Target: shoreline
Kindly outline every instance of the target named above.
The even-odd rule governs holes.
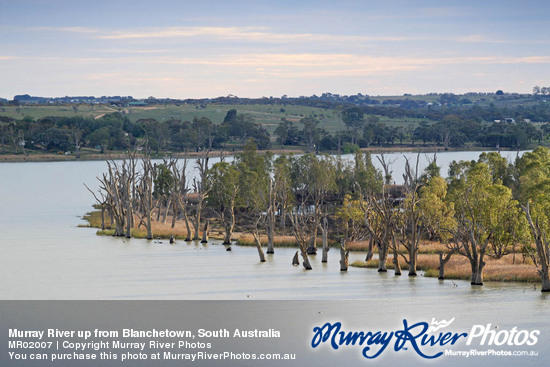
[[[530,259],[522,259],[521,253],[511,253],[499,259],[487,258],[484,273],[484,281],[531,283],[540,284],[541,280],[537,273],[536,267],[532,264]],[[420,247],[418,254],[417,272],[423,272],[422,276],[438,278],[439,253],[447,250],[443,243],[424,241]],[[445,267],[445,280],[470,280],[471,274],[470,265],[465,257],[454,254]],[[168,240],[172,234],[177,241],[184,241],[185,237],[184,221],[176,220],[176,228],[171,228],[170,220],[165,223],[153,221],[153,231],[154,239]],[[98,229],[95,235],[106,236],[112,236],[114,230],[110,229],[103,230],[98,226],[100,213],[94,210],[81,218],[89,224],[79,226]],[[241,231],[234,231],[232,238],[232,245],[252,248],[256,246],[252,235]],[[274,236],[274,247],[298,248],[293,236],[278,234]],[[354,268],[368,268],[375,272],[378,267],[378,259],[373,259],[368,262],[362,261],[356,261],[348,265]],[[366,254],[368,249],[368,241],[349,242],[347,248],[351,251]],[[223,231],[213,225],[209,232],[209,242],[213,240],[221,242],[224,236]],[[138,239],[145,239],[146,232],[143,228],[139,229],[133,228],[132,237]],[[394,268],[392,255],[388,255],[386,267],[390,275]],[[403,276],[408,276],[407,264],[400,258],[400,264]],[[329,247],[337,251],[339,245],[333,240],[329,240]],[[322,247],[320,238],[318,238],[317,247],[317,256],[321,256]],[[267,236],[261,235],[262,246],[267,244]],[[337,252],[331,252],[330,257],[339,259]],[[378,253],[375,246],[373,253]]]
[[[69,162],[119,160],[128,156],[125,151],[112,151],[114,152],[104,153],[95,152],[91,153],[81,152],[81,157],[77,159],[74,154],[37,153],[27,154],[0,154],[0,163],[37,162]],[[462,152],[467,151],[516,151],[508,149],[499,149],[476,146],[471,146],[460,148],[450,148],[446,150],[439,146],[422,146],[400,145],[396,146],[373,147],[361,148],[361,151],[368,152],[372,154],[424,153]],[[203,152],[188,152],[187,154],[180,152],[167,152],[161,153],[157,156],[152,155],[152,159],[175,158],[193,158],[200,157]],[[277,155],[284,154],[305,154],[306,152],[301,149],[292,149],[278,148],[274,149],[258,151],[260,153],[265,153],[269,152]],[[212,150],[209,157],[218,157],[222,154],[226,157],[231,156],[242,151]],[[337,155],[337,152],[319,152],[322,154]],[[144,156],[139,153],[138,158]]]

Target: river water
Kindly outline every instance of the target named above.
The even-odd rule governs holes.
[[[380,274],[374,269],[350,268],[348,272],[339,272],[338,251],[329,252],[329,264],[322,264],[319,256],[312,256],[312,271],[290,265],[294,249],[276,248],[275,255],[267,255],[267,262],[259,263],[256,248],[233,246],[231,253],[215,241],[207,244],[178,242],[174,245],[152,241],[97,236],[94,229],[76,227],[83,222],[81,216],[90,210],[94,200],[82,183],[97,187],[96,179],[106,168],[105,162],[87,162],[0,163],[0,300],[241,300],[245,301],[268,300],[272,302],[206,303],[170,303],[167,324],[171,323],[182,307],[194,309],[192,319],[216,322],[226,319],[225,314],[238,316],[237,320],[253,320],[258,326],[262,320],[276,320],[297,333],[295,339],[286,338],[283,343],[302,343],[311,337],[311,325],[320,325],[327,321],[341,321],[351,325],[367,324],[385,331],[394,328],[403,320],[456,320],[455,330],[468,330],[474,325],[491,323],[500,329],[541,330],[538,346],[525,349],[541,352],[540,357],[520,360],[524,366],[543,366],[548,360],[543,346],[550,343],[550,300],[531,284],[487,282],[483,287],[473,287],[466,281],[439,281],[433,278],[396,276],[391,272]],[[90,329],[97,326],[95,315],[102,311],[104,323],[137,325],[138,320],[157,326],[163,304],[133,303],[93,303],[86,312],[87,304],[45,304],[35,303],[12,304],[4,302],[6,327],[10,326],[9,318],[23,308],[18,320],[28,320],[31,329],[38,321],[48,327],[61,324],[68,313],[79,319],[91,318]],[[315,353],[306,348],[311,360],[322,366],[327,356],[349,364],[365,363],[358,353],[341,358],[341,354]],[[477,159],[479,152],[438,153],[437,160],[445,174],[450,161]],[[468,363],[491,366],[515,365],[514,359],[484,358],[466,359]],[[404,161],[403,154],[387,154],[389,160],[396,160],[392,167],[395,181],[400,182]],[[407,363],[402,354],[393,354],[385,362]],[[464,366],[465,359],[446,358],[446,365]],[[273,300],[316,300],[308,303],[286,303]],[[30,316],[35,304],[39,313],[53,319]],[[364,253],[351,253],[350,261],[364,258]],[[422,155],[421,167],[425,167],[430,156]],[[220,311],[219,306],[225,309],[218,319],[212,317]],[[405,153],[414,160],[417,154]]]

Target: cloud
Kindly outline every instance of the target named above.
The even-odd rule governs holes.
[[[271,32],[262,27],[168,27],[145,30],[123,31],[112,32],[107,34],[100,35],[99,38],[104,39],[124,40],[127,39],[150,39],[173,38],[212,37],[212,38],[236,40],[249,41],[276,42],[307,41],[318,41],[322,42],[331,40],[338,41],[373,41],[396,42],[411,40],[413,38],[406,36],[380,36],[334,35],[319,33],[281,33]]]
[[[28,28],[28,30],[35,31],[49,31],[56,32],[69,33],[86,34],[90,34],[99,33],[99,30],[92,28],[90,28],[75,26],[73,27],[36,27]]]
[[[154,60],[157,63],[229,67],[245,67],[249,70],[254,70],[259,73],[278,73],[274,70],[280,70],[282,74],[290,69],[300,69],[301,75],[317,74],[321,71],[327,75],[352,75],[377,72],[407,70],[442,65],[489,64],[535,64],[550,63],[550,56],[508,57],[485,56],[475,57],[418,58],[410,57],[376,57],[347,54],[247,54],[243,55],[227,55],[214,58],[168,58]]]

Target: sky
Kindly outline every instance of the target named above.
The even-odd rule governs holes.
[[[11,99],[17,94],[30,94],[34,96],[78,96],[130,95],[136,98],[210,98],[231,95],[243,97],[320,95],[325,92],[344,94],[390,95],[438,93],[494,92],[499,89],[509,92],[530,93],[535,85],[550,86],[550,0],[393,0],[371,1],[348,0],[328,1],[322,0],[228,1],[200,0],[110,1],[98,0],[0,0],[0,97]]]

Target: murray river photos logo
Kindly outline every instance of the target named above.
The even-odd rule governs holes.
[[[410,323],[404,318],[403,323],[403,328],[393,331],[346,331],[340,322],[326,323],[322,326],[313,327],[313,337],[311,343],[312,348],[316,348],[323,343],[328,344],[335,350],[345,347],[360,347],[362,356],[368,359],[373,359],[381,355],[386,349],[398,352],[405,350],[412,350],[422,357],[428,359],[440,358],[444,353],[442,347],[452,346],[459,342],[465,341],[466,346],[533,346],[538,342],[539,330],[518,330],[516,326],[509,330],[499,330],[490,324],[482,325],[473,325],[469,333],[447,331],[443,330],[451,325],[455,319],[437,321],[433,318],[431,323],[425,322]]]

